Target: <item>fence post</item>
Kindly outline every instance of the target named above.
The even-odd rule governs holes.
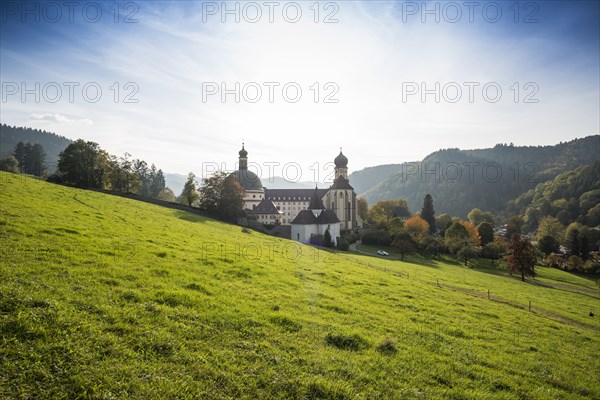
[[[436,278],[438,288],[439,287],[441,287],[439,283],[439,278]]]
[[[529,311],[531,311],[531,300],[529,300]]]
[[[488,288],[488,300],[491,300],[490,294],[490,290]]]

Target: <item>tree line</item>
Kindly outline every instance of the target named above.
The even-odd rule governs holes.
[[[468,213],[466,221],[445,213],[436,217],[431,196],[428,194],[424,197],[421,212],[411,216],[408,210],[407,201],[403,199],[379,201],[364,212],[365,205],[359,205],[360,214],[370,227],[363,232],[361,239],[364,244],[380,246],[389,246],[395,249],[403,259],[408,255],[417,253],[426,254],[435,258],[443,254],[450,255],[467,265],[472,260],[479,258],[489,259],[493,263],[501,259],[505,261],[503,265],[512,272],[524,273],[522,277],[535,275],[534,266],[536,262],[569,270],[600,273],[600,266],[597,252],[592,251],[600,239],[600,230],[587,227],[575,222],[566,228],[554,217],[545,217],[538,230],[524,235],[525,220],[519,216],[514,216],[501,226],[496,226],[496,218],[493,213],[475,208]]]
[[[144,160],[132,159],[131,155],[127,153],[120,157],[115,156],[102,149],[98,143],[79,139],[66,147],[59,155],[57,173],[50,176],[48,180],[57,183],[62,183],[87,188],[105,189],[119,192],[136,194],[145,197],[168,201],[175,201],[175,196],[170,188],[166,187],[164,173],[153,164],[149,166]]]
[[[177,200],[183,204],[200,208],[208,214],[217,218],[232,222],[234,223],[243,206],[243,189],[234,175],[228,174],[222,171],[219,171],[208,177],[202,179],[201,184],[199,184],[193,172],[189,173],[183,189]]]
[[[39,177],[46,174],[46,153],[42,145],[38,143],[33,144],[31,143],[18,142],[15,147],[13,153],[9,156],[0,158],[0,170],[16,173],[22,173],[32,175]]]

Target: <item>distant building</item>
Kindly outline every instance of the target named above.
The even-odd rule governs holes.
[[[247,209],[245,210],[248,217],[254,217],[256,221],[265,225],[273,225],[281,223],[281,216],[283,213],[279,210],[277,208],[273,202],[264,198],[261,202],[256,205],[253,205],[253,209]]]
[[[332,218],[327,217],[328,225],[337,224],[337,229],[331,228],[330,233],[333,239],[338,237],[340,232],[362,228],[362,221],[358,215],[357,208],[357,196],[348,179],[348,160],[341,150],[338,156],[334,159],[335,167],[335,178],[333,184],[327,189],[270,189],[263,187],[261,180],[256,174],[248,169],[248,153],[243,145],[239,153],[239,169],[231,173],[237,178],[244,191],[243,202],[243,208],[248,216],[254,216],[260,223],[269,224],[275,221],[284,226],[291,226],[302,211],[310,210],[310,205],[317,206],[323,205],[323,210],[332,211],[322,215],[335,215],[338,222],[331,222]],[[298,235],[292,235],[292,239],[297,240]],[[313,203],[313,198],[320,203]],[[305,218],[300,221],[309,221]],[[338,236],[333,236],[336,231]],[[309,214],[304,213],[305,217]]]
[[[340,221],[334,211],[326,209],[322,201],[319,197],[318,188],[315,188],[308,209],[300,211],[291,223],[291,235],[293,240],[305,243],[309,243],[314,235],[324,235],[328,229],[334,245],[337,245],[337,241],[340,236]]]

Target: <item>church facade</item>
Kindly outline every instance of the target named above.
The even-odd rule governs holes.
[[[329,188],[301,189],[272,189],[264,187],[259,177],[253,172],[248,169],[248,153],[243,144],[239,154],[239,169],[232,173],[238,180],[244,191],[243,208],[247,215],[255,217],[258,222],[269,224],[279,224],[283,226],[293,226],[294,222],[302,211],[311,210],[310,206],[321,207],[326,213],[310,211],[314,214],[323,214],[322,221],[327,214],[328,225],[336,225],[335,230],[339,237],[339,232],[354,230],[362,226],[362,221],[358,215],[357,208],[357,196],[348,179],[348,160],[341,150],[338,156],[334,159],[335,167],[335,178],[333,183]],[[291,239],[298,240],[297,235]],[[301,221],[309,221],[305,218]],[[337,221],[334,222],[333,215]]]

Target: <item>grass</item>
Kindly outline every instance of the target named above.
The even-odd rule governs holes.
[[[470,268],[451,262],[426,260],[410,263],[345,253],[333,254],[190,214],[117,197],[53,185],[16,175],[0,173],[0,398],[89,398],[324,399],[600,399],[600,380],[594,372],[600,369],[600,322],[588,316],[589,310],[600,316],[596,281],[556,270],[540,270],[539,283],[563,286],[555,288],[520,282],[483,263]],[[481,296],[489,289],[493,300]],[[533,304],[532,313],[526,309],[529,299]]]

